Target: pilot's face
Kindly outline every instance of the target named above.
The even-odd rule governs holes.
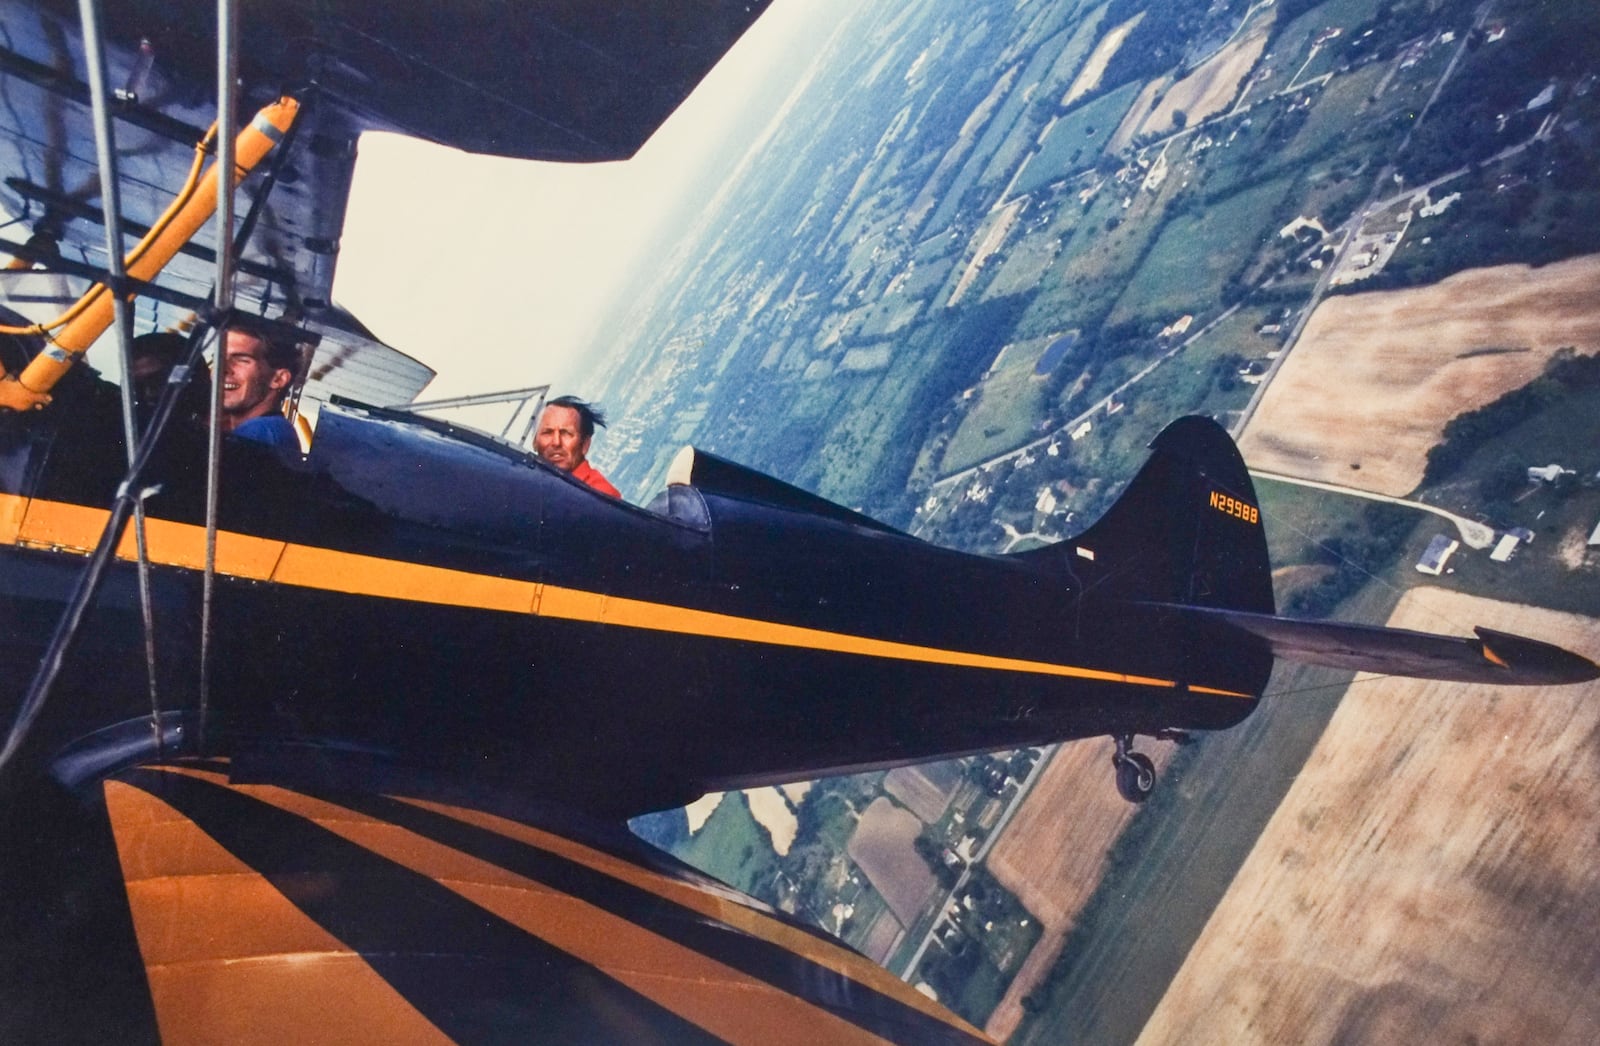
[[[549,406],[544,409],[534,440],[534,451],[548,463],[564,471],[571,472],[584,461],[592,439],[581,434],[581,419],[577,409],[561,406]]]
[[[266,358],[266,347],[261,339],[246,331],[230,330],[227,334],[226,349],[224,359],[222,408],[233,425],[267,414],[276,406],[277,392],[288,385],[292,377],[290,370],[272,367]]]
[[[582,464],[589,454],[589,438],[582,434],[582,417],[569,406],[547,406],[539,417],[539,432],[533,436],[533,451],[540,457],[564,472],[569,472]]]

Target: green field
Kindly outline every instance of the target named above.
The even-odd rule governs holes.
[[[1054,125],[1036,153],[1028,162],[1012,188],[1018,194],[1036,191],[1052,182],[1093,166],[1142,85],[1138,82],[1131,82],[1121,88],[1074,109]]]
[[[1272,73],[1253,89],[1254,96],[1259,98],[1286,88],[1309,56],[1311,41],[1326,28],[1336,26],[1347,31],[1372,17],[1378,6],[1378,0],[1328,0],[1281,28],[1269,42],[1267,50],[1273,54]],[[1341,36],[1323,50],[1342,50],[1348,40]],[[1309,68],[1301,79],[1317,74]]]
[[[940,473],[952,473],[1025,444],[1037,435],[1035,429],[1046,408],[1047,378],[1034,374],[1034,365],[1054,338],[1047,338],[1012,345],[1007,351],[1004,366],[982,384],[975,404],[966,416],[946,449],[940,465]]]
[[[1172,217],[1108,317],[1111,324],[1151,319],[1169,323],[1185,313],[1198,313],[1217,300],[1224,285],[1240,268],[1241,261],[1249,259],[1276,235],[1277,229],[1271,227],[1276,208],[1293,180],[1286,176],[1242,191],[1206,207]]]
[[[757,897],[771,897],[779,868],[779,863],[767,833],[751,816],[748,805],[740,793],[729,793],[702,827],[673,855],[736,888]]]
[[[1059,248],[1049,236],[1031,235],[1007,249],[984,294],[986,298],[1001,297],[1028,293],[1043,280],[1056,259]]]
[[[1346,75],[1336,76],[1322,88],[1306,114],[1304,123],[1288,144],[1276,153],[1276,165],[1283,167],[1296,167],[1335,151],[1348,151],[1361,155],[1371,152],[1370,140],[1395,132],[1389,123],[1363,118],[1362,111],[1368,107],[1371,94],[1385,75],[1386,69],[1382,63],[1372,63]]]

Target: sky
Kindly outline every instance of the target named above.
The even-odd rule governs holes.
[[[820,24],[841,6],[797,0],[776,0],[634,158],[617,164],[554,164],[473,155],[394,134],[370,133],[362,136],[334,288],[334,298],[387,343],[435,368],[439,375],[420,397],[426,399],[552,383],[560,391],[583,372],[603,310],[664,223],[709,198],[713,190],[700,175],[705,158],[726,150],[728,137],[759,105],[777,106],[793,82],[771,75],[785,53],[818,38]]]

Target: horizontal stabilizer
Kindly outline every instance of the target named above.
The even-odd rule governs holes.
[[[1554,685],[1583,682],[1600,677],[1600,667],[1585,657],[1549,643],[1478,627],[1476,639],[1365,625],[1304,620],[1210,608],[1165,604],[1163,608],[1177,611],[1196,620],[1222,625],[1266,640],[1274,656],[1305,663],[1391,675],[1497,685]]]

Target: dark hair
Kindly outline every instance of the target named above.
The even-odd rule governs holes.
[[[272,368],[288,370],[296,380],[300,377],[301,356],[298,344],[283,334],[280,328],[251,323],[248,317],[236,317],[229,325],[229,329],[245,333],[261,342],[263,346],[263,357]]]
[[[596,426],[605,427],[607,423],[603,412],[597,407],[575,396],[562,396],[547,401],[546,407],[562,407],[576,411],[580,419],[580,434],[584,437],[592,437]]]
[[[136,358],[147,357],[156,359],[165,367],[169,368],[177,365],[185,359],[188,349],[188,340],[185,335],[170,331],[156,331],[137,336],[132,343],[132,356]]]

